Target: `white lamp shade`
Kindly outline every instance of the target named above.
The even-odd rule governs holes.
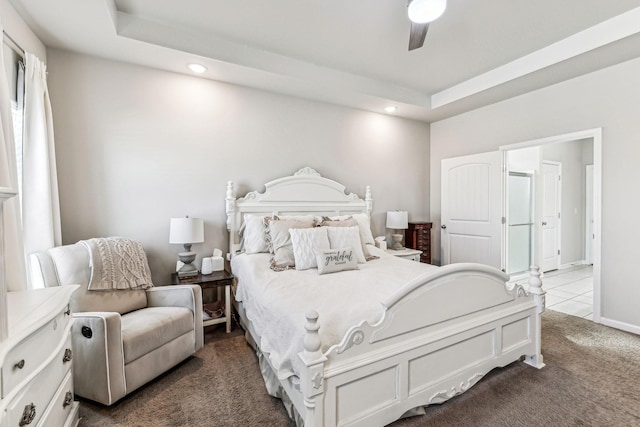
[[[170,227],[170,233],[169,242],[172,244],[187,244],[204,242],[204,224],[202,219],[198,218],[191,218],[188,217],[184,218],[171,218]]]
[[[386,227],[392,229],[408,229],[408,211],[388,211],[387,214]]]
[[[408,7],[408,17],[412,22],[422,24],[432,22],[441,16],[444,12],[447,4],[446,0],[413,0]]]

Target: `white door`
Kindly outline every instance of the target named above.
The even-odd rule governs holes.
[[[542,166],[543,182],[542,233],[542,271],[545,272],[557,269],[560,264],[560,230],[561,208],[561,164],[556,162],[544,161]]]
[[[493,152],[442,160],[441,219],[441,259],[443,265],[462,262],[476,262],[502,269],[502,258],[503,176],[503,151]]]

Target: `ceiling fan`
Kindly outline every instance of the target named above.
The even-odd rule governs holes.
[[[440,17],[445,12],[447,0],[409,0],[408,9],[408,16],[411,22],[409,45],[408,50],[411,51],[419,48],[423,46],[430,23]]]

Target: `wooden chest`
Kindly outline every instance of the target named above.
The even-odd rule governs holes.
[[[431,264],[431,234],[432,222],[409,222],[405,237],[405,247],[423,251],[420,257],[420,262]]]

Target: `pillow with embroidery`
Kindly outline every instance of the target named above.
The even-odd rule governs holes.
[[[355,256],[358,263],[366,263],[366,259],[364,255],[360,239],[359,228],[358,226],[354,226],[350,227],[326,227],[331,248],[343,248],[348,247],[352,248]]]
[[[350,270],[355,270],[359,269],[354,251],[351,247],[345,248],[331,249],[318,251],[316,257],[317,258],[318,274],[325,274]]]

